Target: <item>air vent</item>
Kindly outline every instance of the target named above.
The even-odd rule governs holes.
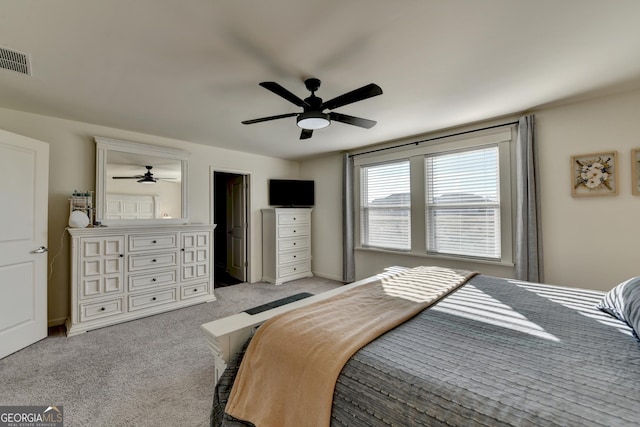
[[[30,59],[29,55],[16,51],[11,50],[6,48],[0,47],[0,68],[9,70],[28,75],[31,75]]]

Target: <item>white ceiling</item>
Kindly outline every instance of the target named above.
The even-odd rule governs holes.
[[[543,105],[620,87],[636,87],[640,81],[640,1],[634,0],[246,0],[24,0],[0,2],[0,46],[30,54],[33,76],[0,69],[0,106],[9,108],[264,155],[292,159],[353,148],[521,112]],[[276,81],[303,99],[308,95],[302,80],[315,76],[323,81],[317,95],[326,100],[372,82],[381,86],[385,94],[336,109],[337,112],[379,121],[369,130],[339,123],[315,132],[312,139],[300,141],[294,117],[251,125],[241,125],[242,120],[300,111],[298,107],[257,85],[262,81]]]

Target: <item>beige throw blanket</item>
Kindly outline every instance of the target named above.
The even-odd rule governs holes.
[[[476,273],[435,267],[418,267],[388,278],[352,289],[334,297],[277,316],[264,323],[257,331],[248,348],[235,381],[226,409],[228,414],[239,419],[252,422],[258,427],[276,427],[329,426],[334,387],[338,376],[344,365],[356,351],[382,334],[409,319],[464,283]]]

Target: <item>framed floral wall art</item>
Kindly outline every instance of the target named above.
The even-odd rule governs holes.
[[[640,195],[640,148],[636,149],[631,149],[631,159],[632,181],[632,193],[635,195]]]
[[[572,196],[576,197],[589,196],[610,196],[618,194],[617,173],[618,165],[616,151],[571,156],[572,178]]]

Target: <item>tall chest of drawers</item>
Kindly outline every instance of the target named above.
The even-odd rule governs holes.
[[[263,275],[262,280],[278,285],[291,280],[312,276],[311,267],[311,208],[272,208],[262,210]]]
[[[215,225],[182,225],[174,226],[75,228],[68,229],[71,236],[71,312],[66,324],[68,336],[94,329],[191,305],[215,300],[212,269],[213,253],[212,241]]]

